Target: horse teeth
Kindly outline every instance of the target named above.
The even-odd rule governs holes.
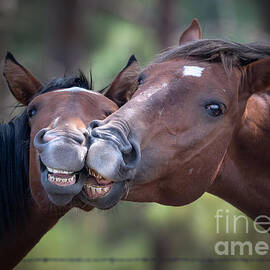
[[[53,182],[57,183],[70,184],[74,184],[76,181],[76,175],[74,175],[68,178],[63,178],[55,177],[54,175],[48,174],[48,180],[53,183]]]
[[[73,174],[74,172],[57,169],[55,169],[48,167],[47,166],[47,170],[52,173],[65,174]]]
[[[102,176],[98,173],[92,169],[89,168],[88,171],[89,175],[93,176],[98,179],[100,180],[103,179],[103,176]]]
[[[90,197],[91,196],[96,197],[100,197],[105,195],[110,191],[111,187],[112,186],[106,186],[102,187],[101,185],[101,187],[93,186],[90,184],[86,184],[84,185],[86,190]]]

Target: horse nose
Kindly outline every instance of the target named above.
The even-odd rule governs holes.
[[[102,137],[99,133],[99,127],[101,127],[105,124],[100,120],[92,120],[88,125],[87,132],[88,130],[89,135],[89,139],[88,143],[89,145],[93,144],[95,140]]]
[[[44,148],[45,147],[52,141],[61,137],[62,139],[67,140],[71,143],[74,143],[80,145],[84,145],[87,143],[88,133],[87,131],[83,133],[82,132],[74,131],[58,131],[53,129],[45,128],[43,129],[42,129],[35,135],[34,140],[34,146],[39,150],[37,151],[42,152]]]
[[[88,154],[87,160],[88,166],[102,174],[104,176],[115,181],[119,181],[124,180],[130,178],[132,171],[136,168],[138,163],[140,160],[140,149],[137,142],[132,137],[127,134],[127,129],[120,124],[118,127],[113,127],[108,124],[102,122],[102,121],[95,120],[90,123],[88,127],[89,129],[91,142]]]
[[[90,132],[96,128],[102,126],[102,121],[98,120],[95,120],[91,121],[88,125],[88,131]]]
[[[49,141],[44,140],[44,136],[48,130],[49,129],[46,128],[42,129],[35,135],[34,140],[34,145],[38,150],[39,152],[43,152],[42,151],[44,147],[48,142]]]

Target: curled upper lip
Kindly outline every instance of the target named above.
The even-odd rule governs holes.
[[[86,139],[85,136],[79,133],[72,132],[70,131],[59,130],[57,131],[48,131],[42,136],[44,137],[48,136],[55,137],[52,139],[53,141],[61,139],[62,140],[71,140],[75,142],[75,143],[84,144],[86,143]]]
[[[114,143],[120,150],[122,152],[126,154],[131,152],[132,150],[132,146],[125,136],[123,135],[121,131],[116,128],[104,129],[101,128],[100,130],[95,129],[91,130],[90,134],[91,138],[95,138],[102,139],[106,141],[110,141]],[[119,136],[117,136],[113,134],[117,134]]]

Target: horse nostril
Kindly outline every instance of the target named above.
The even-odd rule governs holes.
[[[84,131],[86,132],[83,132],[83,135],[86,141],[88,140],[89,136],[90,136],[88,131]]]
[[[88,138],[89,144],[92,144],[95,139],[100,137],[98,130],[98,127],[102,126],[102,121],[96,120],[92,120],[94,121],[91,121],[88,125],[87,129],[89,133],[89,140]]]
[[[139,162],[141,158],[140,148],[138,144],[134,141],[132,142],[130,142],[132,146],[132,149],[128,154],[122,153],[123,159],[125,163],[125,166],[123,166],[127,169],[132,169],[136,168],[136,167]]]
[[[42,150],[44,146],[47,142],[47,139],[49,138],[45,138],[46,133],[48,130],[48,128],[43,128],[45,129],[42,129],[35,135],[34,140],[34,145],[39,151],[43,151]]]
[[[88,126],[88,130],[90,130],[90,131],[102,125],[102,122],[98,120],[94,120],[90,122]]]
[[[86,140],[86,138],[84,134],[76,134],[75,136],[75,134],[70,137],[76,142],[81,145],[85,144]]]

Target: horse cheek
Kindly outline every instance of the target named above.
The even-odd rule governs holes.
[[[48,209],[49,207],[49,201],[45,192],[42,186],[41,181],[40,169],[38,167],[38,163],[39,165],[38,157],[35,149],[31,144],[30,151],[30,160],[29,169],[30,171],[29,176],[30,188],[32,196],[36,204],[37,204],[39,208],[44,209]]]

